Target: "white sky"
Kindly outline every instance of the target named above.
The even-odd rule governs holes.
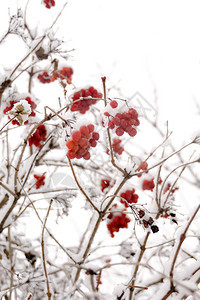
[[[68,61],[75,69],[74,81],[81,86],[89,83],[101,86],[100,75],[106,75],[112,83],[118,86],[124,96],[130,96],[138,90],[150,103],[154,102],[154,87],[156,88],[162,121],[169,120],[173,130],[187,130],[188,126],[187,118],[194,120],[195,110],[194,99],[200,104],[199,96],[200,92],[199,82],[200,76],[200,20],[199,16],[200,6],[200,1],[166,1],[156,0],[152,1],[118,0],[69,0],[61,19],[58,23],[58,33],[68,41],[69,49],[76,48],[72,55],[73,62]],[[38,22],[45,26],[51,23],[57,12],[64,4],[63,0],[56,0],[56,7],[49,10],[42,6],[40,0],[30,0],[27,19],[33,29]],[[7,6],[16,7],[18,3],[27,2],[10,0],[1,2],[1,24],[4,24],[7,13]],[[16,55],[12,55],[14,60]]]
[[[74,54],[74,63],[81,79],[81,83],[86,84],[89,78],[100,77],[99,75],[107,75],[115,85],[121,80],[120,86],[123,94],[129,96],[138,91],[151,102],[155,101],[153,90],[156,86],[161,115],[164,121],[168,119],[173,130],[182,128],[187,130],[188,124],[187,119],[193,118],[195,113],[194,98],[200,104],[199,96],[200,90],[199,86],[200,74],[200,20],[199,16],[200,6],[200,1],[135,1],[131,0],[119,1],[114,0],[98,1],[88,0],[84,1],[76,0],[70,2],[64,14],[66,17],[62,24],[62,29],[66,37],[71,39],[71,45],[77,50]]]

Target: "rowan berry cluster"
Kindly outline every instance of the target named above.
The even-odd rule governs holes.
[[[27,97],[23,100],[26,100],[30,106],[31,108],[31,113],[29,115],[30,117],[34,117],[36,115],[34,111],[34,110],[37,106],[35,102],[31,100],[31,98],[29,97]],[[19,100],[17,101],[9,101],[10,105],[6,107],[3,111],[4,114],[6,114],[13,109],[14,105],[19,102],[21,101]],[[20,125],[20,122],[18,120],[14,119],[13,121],[12,119],[12,124],[15,125]],[[28,120],[23,123],[25,124],[29,123],[28,122]],[[10,116],[7,117],[10,119]]]
[[[45,181],[45,175],[42,175],[42,176],[34,174],[34,178],[37,180],[35,184],[36,185],[36,189],[38,189],[43,185],[45,185],[44,179]]]
[[[163,192],[164,195],[167,191],[169,191],[171,187],[171,185],[172,184],[168,183]],[[172,193],[173,193],[180,188],[176,187],[172,189],[171,192]]]
[[[72,82],[73,69],[70,67],[64,67],[60,70],[56,70],[58,71],[53,72],[52,76],[47,73],[49,72],[44,71],[43,73],[38,75],[37,77],[40,81],[42,83],[48,83],[53,82],[58,79],[58,78],[62,80],[67,80],[65,81],[69,84],[73,83]]]
[[[112,238],[114,237],[114,232],[119,232],[120,228],[128,228],[128,224],[130,221],[130,220],[126,215],[124,212],[112,212],[108,215],[107,220],[107,227],[110,233]],[[115,211],[117,208],[116,204],[111,208],[111,211],[113,207]]]
[[[143,171],[147,169],[148,168],[148,164],[145,162],[143,162],[139,167],[137,171],[139,172],[139,171],[143,170]],[[136,176],[140,177],[143,176],[141,175],[143,174],[140,174]],[[148,171],[144,172],[147,173],[148,173]]]
[[[51,81],[51,77],[46,71],[44,72],[43,73],[38,75],[37,77],[40,81],[41,83],[45,84],[46,83],[50,83]]]
[[[148,190],[153,191],[153,190],[155,186],[154,182],[154,178],[153,178],[150,180],[145,179],[142,184],[142,189],[144,190]]]
[[[44,126],[43,124],[39,126],[36,130],[34,134],[30,137],[28,141],[29,141],[29,146],[35,145],[35,146],[40,148],[41,146],[41,141],[45,141],[47,133],[47,131],[45,125]]]
[[[62,80],[66,80],[68,84],[71,84],[72,80],[73,70],[71,67],[64,67],[60,70],[56,70],[58,71],[53,72],[51,80],[52,82],[58,79],[59,77]]]
[[[132,108],[131,108],[127,111],[129,112],[118,113],[117,112],[115,116],[111,116],[111,115],[108,111],[104,112],[104,115],[109,118],[108,127],[108,128],[113,129],[115,129],[116,134],[119,136],[121,136],[126,132],[132,137],[136,135],[137,131],[137,130],[134,128],[140,124],[138,118],[138,114],[136,110]],[[110,106],[114,109],[118,107],[118,105],[117,101],[114,100],[110,102]],[[116,130],[115,128],[116,126]]]
[[[127,201],[129,204],[136,203],[137,203],[139,197],[136,193],[135,195],[135,190],[134,188],[131,190],[126,190],[126,192],[121,193],[120,196],[121,197],[123,198],[119,201],[127,208],[129,205],[128,206]]]
[[[89,151],[90,147],[96,147],[97,143],[99,139],[99,133],[95,132],[94,129],[94,124],[90,124],[86,126],[81,126],[79,130],[77,130],[72,133],[72,138],[67,141],[66,145],[69,150],[66,155],[71,159],[78,158],[76,159],[84,158],[85,160],[89,160],[90,158],[90,153]]]
[[[44,5],[45,3],[46,8],[50,9],[52,6],[55,6],[55,1],[53,0],[43,0]]]
[[[78,111],[82,114],[86,114],[84,113],[89,110],[90,106],[94,104],[100,99],[102,98],[102,94],[98,92],[95,88],[91,86],[87,89],[82,89],[74,94],[72,97],[73,102],[74,102],[71,107],[71,111]]]
[[[120,155],[123,153],[124,149],[125,148],[121,147],[120,143],[122,142],[121,139],[113,139],[112,147],[113,151],[114,152]]]

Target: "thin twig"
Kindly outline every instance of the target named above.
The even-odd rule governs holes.
[[[43,224],[42,233],[41,247],[42,249],[42,261],[43,265],[44,273],[46,280],[47,294],[48,300],[51,300],[52,293],[50,291],[50,286],[49,282],[47,269],[46,266],[45,250],[44,243],[44,232],[46,225],[47,219],[50,212],[51,206],[53,202],[52,198],[50,201],[49,208],[48,208],[46,216]]]
[[[194,219],[200,208],[200,205],[198,205],[198,206],[194,212],[187,225],[185,229],[182,234],[181,234],[179,239],[179,243],[176,250],[172,263],[170,271],[170,278],[171,290],[174,290],[173,275],[174,270],[176,261],[180,250],[183,242],[184,242],[185,238],[186,238],[186,234],[190,226]],[[166,297],[165,299],[167,299]]]
[[[142,258],[146,249],[146,245],[149,237],[150,236],[150,232],[147,232],[146,236],[145,237],[144,241],[141,247],[140,248],[140,253],[138,258],[136,267],[135,268],[134,274],[133,274],[131,282],[129,286],[130,286],[129,299],[130,300],[132,300],[133,293],[135,286],[136,277],[139,267],[141,263]]]
[[[48,232],[49,236],[54,240],[65,253],[74,263],[75,265],[77,264],[75,260],[73,258],[66,250],[58,241],[54,236],[48,229],[48,228],[45,227],[47,232]],[[40,222],[43,224],[43,222],[39,215],[35,206],[33,202],[30,198],[26,191],[23,188],[23,190],[30,202]]]
[[[182,164],[175,168],[168,174],[163,182],[160,192],[159,198],[160,200],[158,201],[161,201],[162,192],[165,184],[167,180],[170,176],[173,173],[178,169],[182,167],[182,169],[174,183],[171,187],[169,191],[167,196],[163,205],[163,209],[165,207],[167,200],[171,192],[178,180],[181,176],[183,172],[187,166],[194,163],[199,162],[199,159],[186,163]]]
[[[111,139],[110,130],[111,129],[107,128],[107,132],[108,138],[111,158],[111,162],[114,167],[118,169],[121,173],[125,175],[126,174],[125,170],[122,170],[115,162],[114,156],[113,154],[112,143]],[[105,106],[107,105],[106,100],[106,78],[105,76],[101,78],[102,80],[103,86],[103,90],[104,100]]]
[[[10,279],[9,296],[9,300],[13,299],[12,298],[13,281],[13,255],[12,245],[11,236],[11,230],[9,226],[8,229],[8,234],[9,248],[9,252],[10,268],[11,272]]]
[[[71,159],[68,157],[67,156],[69,163],[70,167],[75,181],[81,192],[85,197],[87,200],[91,205],[98,213],[99,215],[99,211],[98,209],[93,203],[82,187],[79,182],[76,176],[73,166],[71,162]]]
[[[12,118],[8,120],[9,121],[5,123],[7,124],[4,124],[2,128],[0,129],[0,133],[2,133],[2,130],[10,123],[14,120],[16,116],[13,116]],[[7,132],[7,131],[6,130],[6,132]]]
[[[102,212],[101,211],[95,225],[89,240],[83,255],[82,262],[81,260],[80,264],[83,264],[85,261],[92,245],[94,238],[97,232],[101,222],[107,211],[112,203],[116,197],[118,193],[125,183],[129,178],[127,175],[126,177],[124,177],[122,181],[117,188],[111,199]],[[81,269],[79,269],[76,274],[75,277],[74,282],[75,284],[80,275]]]

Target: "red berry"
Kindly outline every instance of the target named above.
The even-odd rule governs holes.
[[[123,153],[124,149],[124,148],[121,147],[118,151],[118,154],[121,155]]]
[[[77,111],[79,107],[78,103],[73,103],[71,107],[71,111]]]
[[[45,4],[46,8],[50,9],[52,6],[55,6],[55,1],[53,0],[43,0],[44,4]]]
[[[39,189],[41,187],[39,186],[45,185],[44,179],[45,181],[45,176],[43,175],[41,176],[34,174],[34,178],[37,180],[35,184],[36,185],[36,189]]]
[[[127,126],[128,126],[128,122],[124,119],[122,119],[120,123],[121,126],[125,131]]]
[[[119,125],[121,121],[120,118],[115,116],[112,120],[112,121],[114,124],[115,125]]]
[[[80,147],[84,149],[86,149],[87,148],[89,143],[87,138],[81,138],[79,142]]]
[[[146,170],[148,168],[148,164],[145,162],[143,162],[140,166],[137,171],[139,172],[141,170]],[[143,176],[141,175],[143,174],[140,174],[136,176],[140,177]],[[148,173],[148,171],[144,172],[147,173]]]
[[[95,139],[90,139],[89,144],[90,142],[91,147],[96,147],[97,143]]]
[[[67,155],[70,159],[74,159],[76,156],[76,154],[71,150],[70,149],[67,153]]]
[[[80,148],[77,153],[78,157],[80,155],[82,158],[88,151],[88,147],[84,148]]]
[[[138,126],[140,123],[138,119],[136,119],[135,122],[134,126]]]
[[[119,139],[114,139],[112,144],[112,148],[114,152],[119,154],[120,156],[124,150],[125,149],[120,146],[121,140]]]
[[[87,126],[90,133],[94,131],[94,125],[92,124],[90,124]]]
[[[75,142],[71,140],[68,140],[66,144],[66,145],[68,148],[68,149],[72,150],[74,148]]]
[[[88,127],[86,126],[81,126],[80,129],[80,131],[83,137],[84,136],[89,137],[89,132],[90,134]]]
[[[108,128],[113,129],[115,126],[112,121],[109,121],[108,126]]]
[[[130,201],[132,196],[132,191],[131,190],[127,190],[125,194],[126,194],[126,197],[127,201]],[[135,190],[134,189],[134,191],[135,191]]]
[[[80,131],[75,131],[72,133],[72,137],[73,141],[78,142],[79,142],[80,138],[81,140],[81,135]]]
[[[134,136],[137,134],[137,130],[134,128],[132,128],[128,133],[129,135],[133,137]]]
[[[118,113],[114,116],[121,119],[122,118],[122,114]]]
[[[98,140],[99,140],[99,133],[95,132],[93,132],[92,135],[93,139]]]
[[[120,127],[119,126],[116,130],[116,134],[119,136],[122,136],[124,134],[124,130]]]
[[[104,189],[105,189],[109,187],[110,185],[110,180],[102,179],[101,182],[101,190],[103,193]]]
[[[110,102],[110,105],[113,109],[117,107],[118,105],[117,101],[113,100]]]
[[[85,160],[89,160],[90,158],[90,153],[88,151],[83,157]]]

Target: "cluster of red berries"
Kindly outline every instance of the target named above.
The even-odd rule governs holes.
[[[154,178],[153,178],[149,180],[146,180],[148,179],[143,180],[142,187],[143,190],[148,190],[153,191],[153,190],[155,186],[154,182]],[[170,190],[171,186],[171,185],[169,182],[163,191],[163,195],[164,194],[168,191]],[[172,189],[171,192],[172,193],[173,193],[180,188],[176,187]],[[158,184],[161,184],[162,183],[162,179],[160,178],[158,182]],[[140,177],[140,175],[137,176]],[[143,169],[144,170],[147,168]]]
[[[145,179],[142,184],[142,189],[144,190],[148,190],[153,191],[153,190],[155,186],[154,182],[154,178],[153,178],[150,180]]]
[[[137,170],[138,172],[142,170],[145,171],[143,170],[147,170],[148,166],[149,165],[145,162],[143,162],[139,167]],[[136,176],[140,177],[143,176],[141,175],[143,174],[140,174]],[[144,172],[147,173],[148,173],[148,171]]]
[[[113,118],[108,122],[108,128],[113,129],[116,127],[117,127],[115,131],[118,136],[122,136],[126,131],[132,137],[136,135],[137,131],[133,126],[137,126],[139,125],[138,114],[136,110],[132,108],[131,107],[128,111],[128,112],[121,113],[117,113],[115,116],[111,116],[110,113],[109,112],[105,112],[104,115],[110,118],[111,117]],[[117,101],[114,100],[110,102],[110,106],[115,109],[118,105]]]
[[[126,215],[124,212],[112,212],[108,215],[107,220],[108,220],[107,227],[110,233],[112,238],[114,237],[114,232],[119,232],[120,228],[128,228],[128,224],[130,221],[130,220]],[[117,206],[116,204],[112,206],[116,211]]]
[[[134,188],[131,190],[127,190],[119,195],[122,199],[119,201],[126,207],[120,212],[115,212],[117,209],[117,204],[114,204],[110,210],[111,210],[111,213],[108,215],[107,220],[107,227],[111,235],[111,237],[114,237],[114,232],[117,232],[121,229],[119,228],[128,228],[128,224],[130,221],[131,220],[127,217],[125,212],[127,207],[130,206],[127,204],[137,203],[139,197],[136,193],[135,195],[135,190]],[[109,180],[104,182],[102,180],[102,190],[110,186],[110,182]]]
[[[52,76],[47,73],[46,71],[41,74],[40,73],[37,77],[40,81],[40,82],[44,83],[48,83],[53,82],[59,78],[62,80],[66,80],[68,84],[71,84],[72,80],[73,70],[71,67],[64,67],[60,70],[56,70],[58,71],[53,72]]]
[[[71,111],[78,111],[82,114],[89,110],[90,106],[96,103],[98,99],[100,99],[102,98],[102,94],[98,92],[95,88],[91,86],[87,89],[82,89],[74,94],[72,97],[72,100],[76,103],[73,103],[71,107]],[[87,99],[84,99],[85,98]]]
[[[34,111],[34,110],[37,106],[34,101],[32,101],[30,97],[26,97],[25,100],[27,101],[31,108],[31,113],[29,114],[30,118],[31,116],[34,117],[36,115]],[[7,106],[3,111],[4,115],[5,114],[11,110],[13,109],[14,105],[20,101],[20,100],[18,101],[9,101],[10,105],[11,106]],[[20,125],[20,124],[15,118],[13,121],[12,119],[12,124],[15,125]],[[28,120],[23,123],[25,124],[29,123],[28,122]],[[10,119],[10,116],[7,117]]]
[[[72,134],[72,139],[68,140],[66,144],[69,150],[66,155],[71,159],[78,158],[76,159],[84,158],[85,160],[89,160],[90,158],[89,148],[92,147],[96,147],[97,143],[97,140],[99,140],[99,133],[95,132],[94,129],[94,124],[90,124],[86,126],[85,125],[80,127],[79,131],[74,131]]]
[[[168,183],[163,192],[164,195],[167,191],[169,191],[171,187],[171,185],[172,184]],[[172,189],[171,192],[172,193],[173,193],[180,188],[176,187]]]
[[[148,228],[150,227],[153,233],[155,233],[159,231],[159,229],[157,225],[153,225],[154,221],[154,219],[147,214],[143,209],[139,209],[138,211],[138,215],[140,223],[142,223],[144,227],[144,228]]]
[[[41,141],[45,141],[47,133],[47,131],[45,125],[43,125],[43,124],[39,126],[35,132],[29,139],[29,146],[35,145],[35,146],[40,148],[41,146]]]
[[[138,201],[139,196],[136,193],[135,195],[135,190],[134,188],[131,190],[126,190],[126,192],[121,193],[120,196],[121,197],[123,198],[119,201],[127,208],[129,205],[126,203],[128,202],[130,204],[139,202]]]
[[[36,185],[36,189],[39,189],[41,187],[39,186],[45,185],[44,179],[45,181],[45,176],[43,175],[41,176],[34,174],[34,178],[37,180],[35,184]]]
[[[51,77],[46,71],[44,72],[43,73],[38,75],[38,77],[37,77],[40,81],[41,82],[44,84],[46,83],[50,83],[51,81]]]
[[[57,72],[53,72],[52,76],[51,81],[54,81],[58,79],[59,77],[62,80],[66,79],[67,83],[70,84],[71,84],[72,80],[73,70],[71,67],[64,67],[60,70],[55,71]]]
[[[52,6],[55,6],[55,1],[53,0],[43,0],[44,4],[45,4],[46,8],[50,9]]]
[[[113,151],[114,152],[120,155],[123,153],[124,149],[125,148],[121,147],[120,142],[121,144],[121,139],[113,139],[112,147]]]

